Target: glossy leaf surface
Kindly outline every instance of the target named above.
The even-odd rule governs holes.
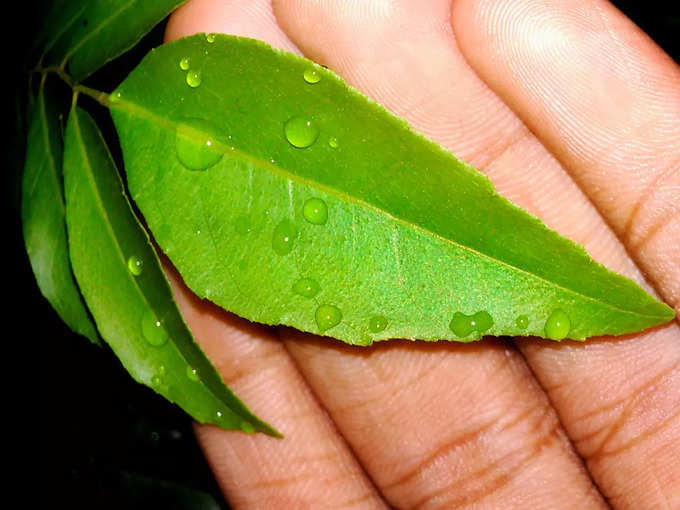
[[[52,5],[38,39],[45,52],[43,65],[67,66],[72,79],[80,81],[114,58],[128,50],[184,0],[91,0],[85,1],[59,0]]]
[[[24,241],[34,275],[40,290],[58,314],[71,329],[98,344],[98,335],[75,282],[69,260],[62,179],[62,142],[58,110],[51,95],[47,94],[43,81],[34,107],[27,140],[27,147],[22,186],[21,207]]]
[[[101,134],[91,117],[81,109],[71,111],[67,127],[64,154],[64,171],[67,219],[71,259],[77,280],[102,336],[136,380],[151,387],[192,415],[197,421],[250,432],[259,431],[275,435],[276,431],[253,415],[222,381],[216,370],[193,339],[178,310],[149,238],[134,215],[124,194],[122,184]]]
[[[229,36],[200,34],[162,46],[147,56],[111,97],[111,109],[123,149],[130,191],[158,242],[181,273],[186,283],[198,294],[243,317],[268,324],[283,324],[358,344],[391,338],[475,340],[483,335],[536,335],[558,339],[632,332],[670,320],[674,313],[631,281],[594,262],[581,247],[564,238],[496,193],[487,178],[348,86],[332,72],[254,40]]]

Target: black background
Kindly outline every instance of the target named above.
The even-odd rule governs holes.
[[[94,347],[85,339],[70,333],[38,291],[24,252],[18,215],[17,172],[23,159],[22,126],[16,109],[12,105],[16,127],[6,152],[6,187],[10,206],[9,266],[12,270],[6,294],[13,297],[10,313],[5,322],[8,343],[21,342],[29,351],[21,362],[20,374],[31,374],[30,380],[39,380],[39,401],[38,406],[27,404],[23,416],[13,416],[30,425],[24,429],[25,444],[31,444],[34,437],[27,433],[38,419],[39,496],[41,507],[88,508],[203,509],[227,508],[193,435],[190,419],[180,410],[132,380],[109,350]],[[680,13],[678,7],[669,7],[673,2],[627,0],[614,2],[663,47],[676,61],[680,61]],[[111,88],[110,76],[123,76],[152,45],[160,44],[164,26],[160,26],[145,38],[139,49],[95,75],[89,83],[107,90]],[[30,34],[35,22],[35,12],[26,12],[25,7],[12,23],[24,34]],[[21,74],[22,54],[13,50],[17,72]],[[17,90],[22,90],[26,83],[20,77],[12,82]],[[5,40],[5,48],[15,48],[21,42]],[[24,384],[24,378],[17,378],[14,385]],[[35,349],[39,358],[36,366]]]

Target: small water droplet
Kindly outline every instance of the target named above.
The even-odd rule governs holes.
[[[369,323],[369,330],[374,333],[383,332],[381,331],[385,330],[388,324],[388,319],[381,315],[377,315],[370,318]]]
[[[224,155],[217,147],[215,134],[216,130],[212,124],[203,119],[195,119],[187,119],[178,125],[176,133],[176,151],[178,159],[183,166],[191,170],[205,170],[213,166],[219,162]]]
[[[319,131],[315,124],[309,117],[297,116],[290,119],[285,123],[284,130],[285,137],[290,144],[297,148],[308,148],[318,139]]]
[[[342,319],[342,313],[340,309],[333,305],[323,304],[318,307],[315,314],[316,323],[320,331],[324,332],[340,323]]]
[[[240,425],[241,430],[245,433],[247,434],[251,434],[255,432],[255,428],[254,427],[250,422],[246,421],[242,421]]]
[[[217,418],[222,417],[222,413],[221,411],[217,411],[216,414],[216,416],[219,417]]]
[[[241,235],[245,235],[251,232],[251,222],[249,216],[244,215],[237,217],[234,221],[234,227],[237,233]]]
[[[519,315],[516,319],[516,325],[518,328],[523,330],[527,328],[529,323],[529,320],[527,315]]]
[[[490,314],[485,311],[481,311],[468,316],[460,312],[455,313],[449,325],[452,332],[457,336],[462,338],[467,336],[474,331],[475,331],[481,334],[489,329],[493,326],[493,320]]]
[[[193,381],[198,381],[199,379],[198,375],[197,370],[190,366],[187,366],[186,372],[187,378]]]
[[[151,385],[153,388],[157,388],[160,387],[161,381],[160,377],[157,375],[153,375],[151,379]]]
[[[294,293],[304,297],[311,298],[315,297],[320,291],[320,286],[316,280],[309,278],[301,278],[295,282],[292,288]]]
[[[331,137],[328,142],[328,145],[333,149],[337,149],[339,146],[339,142],[337,138],[335,137]]]
[[[179,65],[180,69],[186,71],[190,69],[190,61],[189,57],[185,57],[180,60]]]
[[[314,84],[318,83],[321,79],[320,75],[316,70],[312,68],[307,68],[303,73],[303,77],[306,82],[310,84]]]
[[[109,97],[110,102],[115,103],[120,102],[122,96],[121,92],[116,92],[112,94]]]
[[[215,35],[214,33],[210,33],[206,35],[206,41],[209,43],[213,43],[215,40]]]
[[[127,264],[129,270],[132,275],[138,276],[142,274],[143,270],[143,261],[139,257],[133,255],[133,256],[129,257]]]
[[[160,376],[164,376],[166,372],[166,368],[164,365],[160,365],[158,369],[158,373]]]
[[[186,75],[186,82],[190,87],[195,88],[200,86],[202,81],[201,75],[200,71],[195,70],[191,71],[188,71]]]
[[[544,331],[547,338],[555,340],[561,340],[567,337],[571,328],[571,322],[569,317],[566,312],[561,309],[555,309],[551,314],[545,324]]]
[[[272,246],[275,253],[281,256],[284,256],[288,254],[293,250],[296,231],[291,221],[284,219],[274,229],[272,240]]]
[[[142,320],[142,334],[148,343],[153,346],[163,346],[168,340],[168,336],[163,327],[161,322],[151,310],[146,310]]]
[[[307,200],[303,207],[303,216],[305,220],[312,224],[321,225],[326,223],[328,218],[328,208],[326,204],[322,199],[314,197]]]

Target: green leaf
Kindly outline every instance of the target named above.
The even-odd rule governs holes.
[[[82,80],[111,60],[128,50],[184,0],[94,0],[82,1],[62,0],[54,4],[49,13],[45,25],[38,37],[46,53],[43,59],[43,66],[55,65],[63,67],[67,62],[70,75],[76,81]]]
[[[162,46],[148,55],[111,96],[111,108],[126,162],[129,188],[157,241],[190,286],[200,296],[253,321],[285,325],[359,344],[391,338],[472,340],[484,335],[537,335],[556,339],[631,332],[670,320],[674,313],[631,281],[594,262],[581,247],[564,238],[496,193],[487,178],[348,86],[335,74],[309,61],[246,38],[198,35]]]
[[[59,112],[51,95],[47,94],[43,80],[35,105],[27,139],[26,157],[22,182],[21,210],[25,245],[37,283],[41,291],[62,319],[71,329],[88,338],[95,344],[99,344],[98,335],[81,297],[72,273],[69,259],[62,185],[62,143],[58,116]]]
[[[85,111],[75,108],[70,115],[65,136],[64,167],[67,223],[71,258],[75,275],[102,337],[112,348],[130,374],[139,382],[151,387],[171,401],[176,403],[200,422],[216,424],[224,428],[263,432],[278,436],[274,429],[252,414],[242,402],[231,392],[193,338],[177,308],[155,252],[146,233],[134,215],[125,196],[121,182],[105,143],[95,123]]]

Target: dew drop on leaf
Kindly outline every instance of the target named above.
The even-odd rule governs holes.
[[[305,220],[312,224],[321,225],[326,223],[328,218],[328,208],[326,204],[322,199],[314,197],[307,200],[303,207],[303,216]]]
[[[528,326],[529,320],[527,315],[519,315],[516,319],[516,326],[520,329],[525,330]]]
[[[180,69],[186,71],[190,69],[190,61],[189,57],[185,57],[180,60],[179,65]]]
[[[550,339],[555,340],[561,340],[566,338],[571,328],[571,324],[570,319],[566,312],[561,309],[555,309],[551,314],[545,324],[544,328],[545,336]]]
[[[145,339],[150,345],[158,347],[164,345],[168,340],[167,334],[162,326],[162,324],[151,310],[147,310],[144,315],[142,321],[142,333]]]
[[[449,326],[452,332],[457,336],[462,338],[467,336],[474,331],[481,333],[490,329],[493,325],[493,320],[490,314],[485,311],[481,311],[468,316],[460,312],[454,314]]]
[[[319,135],[319,130],[311,119],[301,116],[297,116],[288,120],[285,124],[284,129],[284,133],[287,140],[291,145],[297,148],[308,148],[316,141]]]
[[[195,368],[191,367],[192,366],[187,366],[187,377],[192,381],[198,381],[198,373]]]
[[[132,275],[138,276],[142,273],[143,269],[143,261],[139,257],[132,255],[134,256],[130,256],[127,262],[128,269]]]
[[[205,170],[215,165],[222,158],[223,154],[216,146],[214,133],[215,129],[210,123],[202,119],[188,119],[179,125],[176,132],[176,151],[178,159],[183,166],[191,170]]]
[[[195,71],[188,71],[186,75],[186,82],[190,87],[195,88],[200,86],[202,81],[200,71],[193,70]]]
[[[323,332],[339,324],[342,319],[342,313],[340,309],[333,305],[323,304],[318,307],[315,314],[316,323],[322,333]]]
[[[328,142],[328,144],[332,149],[336,149],[339,147],[339,143],[337,138],[335,137],[331,137]]]
[[[307,298],[312,298],[318,294],[320,290],[320,286],[316,280],[309,278],[301,278],[295,282],[292,288],[294,293]]]
[[[388,324],[388,319],[381,315],[376,315],[371,317],[369,321],[369,330],[374,333],[377,333],[385,330]]]
[[[288,254],[293,250],[295,235],[296,234],[294,226],[288,219],[281,221],[274,229],[272,240],[272,248],[277,255],[284,256]]]
[[[151,385],[153,388],[157,388],[160,386],[161,382],[161,380],[159,376],[157,375],[153,375],[151,379]]]
[[[247,421],[242,421],[240,425],[241,430],[245,433],[247,434],[251,434],[255,432],[254,426],[249,422]]]
[[[206,35],[206,41],[209,43],[213,43],[215,40],[215,35],[214,33],[210,33]]]
[[[303,76],[304,80],[308,83],[310,84],[314,84],[318,83],[321,79],[321,77],[318,72],[314,69],[313,68],[309,68],[304,71]]]

